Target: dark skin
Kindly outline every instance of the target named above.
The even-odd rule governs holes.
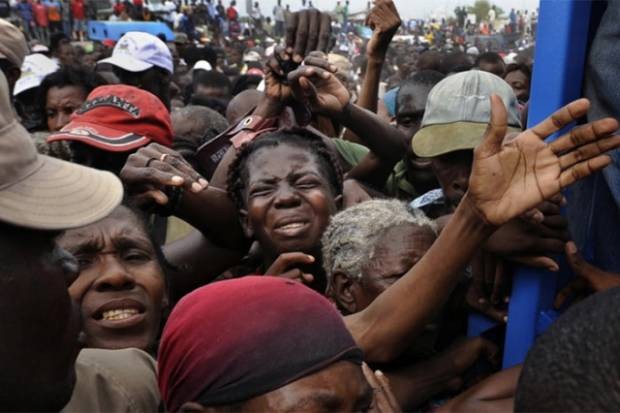
[[[68,42],[62,42],[59,46],[54,55],[59,61],[62,66],[71,66],[77,64],[77,59],[76,55],[75,50],[72,45]]]
[[[488,72],[496,75],[500,77],[502,77],[505,69],[505,64],[502,62],[489,62],[483,61],[479,63],[478,68],[479,70]]]
[[[249,178],[245,194],[246,210],[239,211],[246,236],[258,241],[264,255],[265,265],[268,269],[266,273],[275,275],[294,268],[302,268],[304,273],[314,274],[312,278],[307,280],[309,285],[321,292],[325,290],[325,280],[320,267],[320,263],[302,257],[290,263],[275,263],[277,258],[286,259],[281,254],[294,252],[306,254],[313,257],[320,256],[320,239],[329,221],[329,217],[338,210],[340,198],[333,193],[327,178],[315,158],[308,150],[289,145],[281,145],[274,148],[259,149],[250,158],[247,165]]]
[[[79,349],[78,335],[80,331],[80,320],[78,307],[67,294],[67,287],[77,276],[77,265],[73,257],[56,245],[54,239],[59,232],[28,230],[0,223],[0,277],[3,287],[0,291],[0,324],[3,330],[3,338],[0,344],[0,359],[4,372],[0,380],[2,391],[2,408],[11,411],[58,411],[69,401],[75,381],[74,365]]]
[[[554,305],[557,309],[562,308],[569,299],[578,300],[592,293],[596,293],[620,286],[620,274],[603,270],[589,263],[583,258],[574,242],[570,241],[565,245],[565,251],[567,260],[576,277],[557,294]]]
[[[467,190],[469,184],[468,180],[471,173],[471,167],[473,160],[473,150],[464,150],[460,151],[451,152],[435,157],[431,159],[431,167],[442,189],[446,203],[450,209],[454,209],[459,203]]]
[[[86,100],[87,94],[80,86],[65,86],[63,87],[53,87],[48,90],[46,98],[45,107],[47,126],[49,131],[53,132],[60,131],[65,125],[69,123],[71,116],[82,104]]]
[[[412,224],[407,224],[393,227],[385,231],[376,242],[376,247],[368,261],[362,268],[361,279],[350,280],[346,275],[338,273],[332,275],[334,287],[332,297],[339,307],[347,314],[355,313],[363,310],[413,266],[417,263],[430,247],[436,238],[434,233],[429,227],[422,227]]]
[[[163,272],[158,262],[152,243],[147,234],[143,224],[128,208],[120,206],[110,216],[96,223],[80,228],[67,231],[59,240],[59,245],[71,252],[76,258],[80,267],[79,277],[69,286],[69,295],[80,304],[87,348],[119,349],[133,347],[148,351],[154,350],[156,336],[159,332],[162,310],[167,301]]]
[[[411,147],[411,139],[420,128],[425,109],[428,94],[432,88],[432,85],[412,84],[409,83],[399,89],[397,97],[397,109],[396,118],[397,128],[403,132],[406,139],[405,144],[407,148],[406,154],[407,162],[406,161],[408,179],[421,194],[437,187],[437,181],[430,167],[430,160],[416,157]]]
[[[130,72],[115,66],[114,68],[114,73],[119,79],[121,83],[137,87],[153,94],[158,97],[169,111],[171,107],[170,96],[170,86],[172,79],[172,75],[164,69],[157,67],[153,67],[142,72]]]
[[[72,149],[73,157],[74,162],[79,164],[97,169],[110,171],[111,172],[118,176],[126,161],[131,152],[113,152],[107,151],[79,142],[71,141],[70,145]]]
[[[436,239],[434,232],[428,227],[422,227],[412,224],[393,227],[384,232],[376,242],[377,247],[368,261],[362,268],[362,278],[358,280],[350,280],[346,275],[337,273],[333,275],[334,288],[330,291],[332,298],[347,315],[363,310],[420,260]],[[496,347],[485,340],[478,338],[460,342],[444,353],[430,360],[408,366],[389,369],[386,373],[392,384],[395,395],[402,407],[406,410],[414,409],[435,395],[445,391],[456,391],[462,384],[461,376],[481,355],[494,360],[498,353]]]
[[[526,74],[519,70],[513,70],[505,75],[504,79],[512,88],[519,102],[526,102],[529,100],[530,86],[530,80]]]
[[[446,228],[424,257],[396,283],[382,294],[365,310],[345,318],[345,323],[368,360],[375,362],[389,362],[399,356],[443,304],[458,281],[462,270],[471,260],[479,245],[499,226],[523,214],[577,180],[607,166],[612,161],[603,152],[620,146],[620,137],[612,137],[611,133],[617,129],[617,121],[608,118],[577,128],[572,137],[567,134],[547,146],[542,140],[586,113],[589,107],[588,100],[578,100],[564,107],[533,128],[523,132],[514,139],[502,146],[507,130],[507,112],[498,96],[491,96],[491,121],[482,143],[476,150],[468,191]],[[330,93],[333,74],[315,67],[305,67],[299,74],[289,75],[289,80],[303,95],[302,99],[320,112],[341,116],[346,103]],[[183,174],[189,178],[172,179],[171,173],[162,173],[158,181],[191,188],[199,184],[196,193],[205,193],[200,188],[200,178],[191,169]],[[138,165],[129,174],[134,183],[145,183]],[[144,192],[146,197],[157,198],[164,194],[158,190]],[[404,310],[401,303],[410,303],[412,308]],[[208,214],[222,218],[226,216],[225,211],[222,215]],[[161,198],[159,202],[164,203],[168,200]],[[436,276],[427,277],[430,272]],[[424,301],[424,306],[416,305]]]
[[[370,411],[375,403],[373,399],[373,389],[365,377],[363,371],[359,366],[347,361],[339,361],[319,371],[272,391],[243,402],[240,406],[235,406],[235,410],[241,412],[255,412],[259,411],[282,412],[311,412],[315,413],[336,411],[347,412]],[[196,402],[188,402],[181,407],[181,411],[190,412],[226,412],[229,407],[225,405],[221,408],[216,406],[206,407]],[[387,412],[391,410],[384,409],[379,411]]]

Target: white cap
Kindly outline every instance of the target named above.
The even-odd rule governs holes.
[[[211,65],[208,61],[204,60],[200,60],[196,62],[192,69],[192,71],[198,70],[202,70],[209,71],[213,70],[212,66]]]
[[[516,63],[517,53],[513,52],[511,52],[503,58],[505,64],[511,64]]]
[[[478,48],[474,46],[467,48],[466,54],[470,55],[477,56],[480,54]]]
[[[44,46],[46,45],[38,44],[34,44],[31,49],[33,53],[48,53],[49,51],[48,47]]]
[[[260,62],[261,60],[261,55],[257,52],[252,50],[243,55],[243,61],[246,62]]]
[[[115,46],[111,57],[98,62],[101,63],[108,63],[131,72],[142,72],[156,66],[164,69],[173,74],[173,63],[171,54],[167,46],[162,40],[155,36],[148,33],[140,32],[128,32],[121,37]]]
[[[41,83],[44,77],[58,70],[59,68],[58,64],[43,54],[36,53],[26,56],[21,68],[21,75],[17,82],[16,82],[13,94],[15,96],[25,91],[39,86]]]

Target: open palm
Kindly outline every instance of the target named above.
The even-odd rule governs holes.
[[[506,132],[506,110],[501,100],[496,96],[491,96],[491,119],[482,143],[476,148],[468,192],[468,198],[490,224],[500,225],[515,217],[519,216],[543,201],[550,198],[572,183],[607,166],[612,161],[605,152],[620,146],[620,136],[610,135],[618,128],[618,124],[613,118],[607,118],[574,128],[568,133],[549,144],[544,143],[544,139],[585,114],[589,107],[589,102],[584,98],[568,104],[534,127],[523,132],[506,144],[501,145]]]

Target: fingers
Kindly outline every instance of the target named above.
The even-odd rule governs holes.
[[[267,271],[266,274],[271,275],[279,275],[284,273],[288,270],[296,266],[301,265],[306,265],[314,263],[315,259],[313,256],[300,252],[282,253],[274,262]]]
[[[318,43],[315,50],[321,51],[327,53],[328,51],[329,43],[331,35],[331,19],[328,13],[321,13],[320,20],[320,26],[319,30]]]
[[[500,362],[499,358],[500,354],[499,347],[494,343],[490,341],[485,339],[481,339],[481,354],[485,356],[485,357],[491,364],[496,365]]]
[[[304,60],[303,64],[307,66],[314,66],[333,73],[337,73],[337,67],[329,63],[324,53],[315,51],[309,54]]]
[[[287,53],[292,54],[293,53],[296,39],[296,33],[299,20],[299,13],[288,13],[286,28],[286,38],[285,42],[287,49]]]
[[[315,9],[309,10],[309,14],[308,37],[306,47],[303,55],[306,56],[312,51],[316,50],[318,42],[319,31],[320,25],[320,13]]]
[[[615,148],[620,147],[620,135],[598,140],[594,142],[577,148],[560,157],[560,166],[563,170],[579,162],[590,159]]]
[[[560,175],[558,191],[572,184],[578,180],[588,176],[608,166],[612,161],[608,155],[600,155],[585,161],[577,164],[563,171]]]
[[[497,305],[504,300],[503,299],[508,278],[507,269],[502,259],[496,261],[495,275],[490,299],[493,305]]]
[[[507,130],[507,112],[502,100],[497,95],[493,94],[490,98],[491,114],[489,123],[486,130],[482,141],[475,150],[476,158],[483,159],[493,155],[499,152]]]
[[[569,133],[565,134],[549,144],[549,146],[555,154],[560,154],[571,149],[585,144],[594,141],[599,137],[608,136],[618,129],[618,122],[612,118],[606,118],[573,128]]]
[[[563,107],[541,122],[533,127],[531,131],[541,139],[545,139],[565,126],[586,114],[590,106],[588,99],[578,99]]]
[[[398,401],[392,391],[391,388],[388,377],[383,374],[380,370],[375,371],[375,376],[382,389],[382,394],[385,398],[387,405],[380,411],[385,412],[396,412],[400,411],[400,406]]]
[[[556,272],[559,271],[559,266],[557,262],[553,259],[549,257],[545,256],[515,256],[507,258],[512,262],[527,266],[545,269],[552,272]]]
[[[308,9],[303,11],[299,12],[299,16],[297,24],[297,29],[295,37],[295,41],[293,49],[293,61],[297,63],[301,63],[305,52],[309,33],[310,15]]]
[[[576,275],[587,279],[587,277],[593,267],[593,266],[583,259],[582,255],[579,252],[576,245],[573,241],[568,241],[565,246],[565,252],[567,260],[571,268]]]

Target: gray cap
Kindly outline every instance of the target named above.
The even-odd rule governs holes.
[[[429,93],[421,128],[414,136],[412,142],[412,147],[415,154],[421,157],[433,157],[463,149],[474,149],[481,141],[490,118],[490,95],[495,94],[501,98],[508,112],[508,132],[521,131],[521,127],[517,100],[512,89],[504,80],[497,76],[487,72],[476,70],[472,70],[451,75],[435,85]]]

